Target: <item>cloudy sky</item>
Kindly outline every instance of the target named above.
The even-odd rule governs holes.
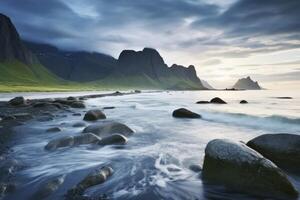
[[[117,57],[123,49],[132,49],[139,50],[145,47],[152,47],[157,49],[164,58],[167,64],[195,65],[199,77],[209,81],[213,86],[218,87],[230,86],[239,78],[249,75],[260,82],[265,88],[285,88],[292,87],[300,89],[300,0],[1,0],[0,7],[0,12],[10,16],[23,38],[28,40],[53,44],[63,49],[97,51]]]

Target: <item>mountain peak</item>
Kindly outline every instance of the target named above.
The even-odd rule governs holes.
[[[5,15],[0,13],[0,46],[1,52],[0,57],[0,61],[11,61],[18,60],[26,64],[32,64],[33,60],[33,57],[31,53],[24,45],[20,39],[20,37],[15,27],[11,21],[10,18]]]
[[[247,78],[242,78],[237,81],[234,85],[233,88],[237,89],[254,90],[260,90],[261,88],[258,83],[257,81],[253,81],[250,77],[250,76],[245,77]]]

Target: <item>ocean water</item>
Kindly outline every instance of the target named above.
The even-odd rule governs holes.
[[[50,179],[57,176],[65,175],[65,183],[52,195],[47,199],[64,199],[64,194],[96,167],[108,165],[114,169],[114,174],[104,184],[95,186],[88,189],[85,194],[86,196],[95,197],[105,194],[111,199],[118,199],[122,200],[131,199],[151,200],[162,199],[186,200],[199,199],[256,199],[256,197],[247,194],[229,191],[221,187],[204,185],[199,175],[188,168],[192,164],[198,164],[202,166],[205,146],[211,139],[224,138],[246,142],[251,139],[262,134],[271,133],[287,133],[300,134],[300,91],[260,90],[262,91],[200,91],[150,92],[131,95],[108,97],[86,100],[87,109],[75,111],[83,113],[90,108],[100,108],[108,106],[113,106],[117,108],[104,111],[108,119],[124,123],[134,130],[135,134],[129,138],[129,142],[123,146],[114,145],[101,148],[96,146],[88,145],[60,149],[50,152],[44,150],[44,146],[52,139],[67,135],[79,135],[83,128],[73,128],[72,124],[82,120],[83,116],[72,116],[72,113],[58,113],[59,117],[53,121],[45,122],[38,122],[34,120],[16,128],[16,139],[11,156],[18,160],[24,167],[16,173],[15,180],[18,184],[17,191],[11,195],[7,196],[6,199],[31,199],[33,193]],[[202,119],[177,119],[172,117],[172,111],[182,107],[187,108],[202,115]],[[195,104],[196,101],[208,100],[217,96],[229,103],[225,105],[201,104]],[[26,94],[35,97],[56,97],[56,94],[46,93]],[[61,133],[45,133],[46,129],[57,126],[63,129]],[[291,180],[300,192],[300,177],[290,176]],[[249,104],[239,104],[239,100],[247,100]],[[2,98],[9,98],[18,94],[9,94]],[[286,96],[292,97],[292,99],[277,99]],[[72,95],[69,93],[64,96]]]

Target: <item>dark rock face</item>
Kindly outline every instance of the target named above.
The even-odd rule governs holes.
[[[227,104],[225,101],[218,97],[213,98],[210,102],[210,103],[219,104]]]
[[[100,145],[105,145],[120,144],[126,144],[128,140],[124,135],[120,134],[113,134],[110,136],[108,136],[101,139],[98,143]]]
[[[295,173],[300,173],[300,136],[292,134],[266,134],[257,137],[251,140],[246,144],[253,149],[260,153],[264,156],[272,161],[277,165],[284,169],[288,170]]]
[[[17,60],[26,64],[32,64],[34,59],[33,56],[29,50],[25,47],[23,43],[20,39],[20,37],[16,29],[10,19],[6,16],[0,13],[0,62],[10,61]]]
[[[95,110],[91,110],[86,113],[84,117],[84,120],[89,121],[94,121],[100,119],[106,119],[106,117],[104,113],[100,110],[94,109]]]
[[[25,105],[27,103],[24,97],[20,96],[21,97],[16,97],[12,99],[8,102],[10,105],[16,106]]]
[[[259,86],[258,82],[253,81],[249,76],[247,78],[243,78],[238,80],[234,85],[233,88],[237,89],[250,90],[258,90],[263,89]]]
[[[228,140],[217,139],[209,142],[206,147],[203,168],[202,177],[207,183],[220,184],[232,189],[240,191],[247,192],[252,194],[265,196],[278,199],[297,198],[298,193],[283,171],[270,161],[252,149],[246,146],[245,144]]]
[[[105,137],[109,136],[113,134],[121,134],[127,137],[131,136],[134,132],[134,131],[124,124],[117,122],[98,122],[98,123],[90,125],[83,130],[83,133],[93,133],[101,137]]]
[[[181,118],[201,118],[201,115],[198,114],[184,108],[179,108],[181,109],[174,110],[172,115],[174,116],[172,117]]]
[[[240,104],[245,104],[249,103],[245,100],[242,100],[241,102],[240,100]]]

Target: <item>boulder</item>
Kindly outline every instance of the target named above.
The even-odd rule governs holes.
[[[40,199],[44,199],[51,195],[54,192],[63,184],[65,177],[64,175],[57,177],[49,181],[44,185],[39,188],[37,192],[33,195],[33,199],[40,200]]]
[[[100,140],[101,142],[101,138],[98,136],[92,133],[86,133],[88,134],[84,134],[77,136],[74,137],[74,145],[90,144],[99,142]]]
[[[12,99],[8,102],[9,104],[15,106],[26,105],[27,103],[27,102],[24,97],[20,96],[18,97],[16,97]]]
[[[275,163],[277,165],[282,168],[296,173],[300,173],[300,136],[292,134],[266,134],[257,137],[249,141],[247,145]]]
[[[111,135],[103,138],[97,143],[100,145],[105,145],[120,144],[126,144],[128,140],[126,137],[121,134],[113,134]]]
[[[58,148],[72,146],[74,145],[74,138],[71,136],[67,136],[63,137],[56,139],[50,141],[45,147],[46,150],[56,150]]]
[[[79,100],[75,97],[71,96],[66,99],[69,101],[75,101]]]
[[[85,108],[85,104],[83,102],[79,101],[74,101],[76,102],[73,102],[69,105],[73,108]]]
[[[101,110],[95,109],[91,110],[90,110],[85,114],[84,119],[84,120],[89,121],[94,121],[100,119],[106,119],[106,117],[104,113]]]
[[[72,189],[68,191],[67,196],[66,194],[67,200],[70,196],[70,198],[75,197],[79,195],[82,195],[87,188],[104,183],[113,173],[113,169],[110,167],[104,166],[106,167],[104,167],[97,169],[89,174],[79,183],[73,188]]]
[[[124,124],[117,122],[98,122],[98,123],[90,125],[83,130],[83,133],[93,133],[101,137],[106,137],[111,135],[115,133],[121,134],[127,137],[132,135],[134,131]]]
[[[73,127],[85,127],[86,125],[86,123],[82,122],[77,122],[73,124]]]
[[[172,117],[181,118],[201,118],[201,115],[198,114],[184,108],[179,108],[181,109],[174,110],[172,115],[174,116]]]
[[[211,102],[207,101],[200,101],[196,102],[196,104],[209,104]]]
[[[227,104],[225,101],[218,97],[214,97],[216,98],[211,99],[210,103],[219,104]]]
[[[50,128],[45,131],[47,132],[59,132],[62,130],[58,127],[52,127],[54,128]]]
[[[249,103],[245,100],[242,100],[241,102],[240,100],[240,104],[245,104]]]
[[[297,198],[298,194],[297,190],[294,187],[282,170],[269,160],[263,157],[262,155],[240,142],[235,142],[230,140],[220,139],[215,139],[208,143],[205,150],[205,156],[203,166],[202,177],[205,183],[216,184],[220,184],[232,189],[261,196],[280,199],[291,198]]]

